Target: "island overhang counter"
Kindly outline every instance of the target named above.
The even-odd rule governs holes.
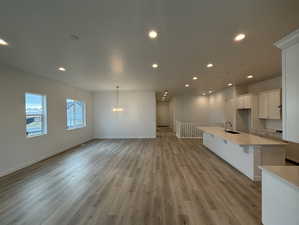
[[[286,151],[285,149],[286,143],[282,141],[279,141],[250,134],[241,132],[238,134],[233,134],[225,132],[224,128],[218,127],[196,127],[203,132],[203,145],[213,152],[242,173],[254,181],[259,181],[261,178],[261,173],[258,166],[271,165],[285,165],[285,159]]]

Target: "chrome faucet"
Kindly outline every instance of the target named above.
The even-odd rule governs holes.
[[[231,121],[226,121],[224,124],[224,129],[227,130],[233,130],[233,125]],[[229,126],[229,127],[228,128],[228,126]]]

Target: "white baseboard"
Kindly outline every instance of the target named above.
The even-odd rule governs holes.
[[[55,153],[52,153],[39,158],[40,159],[32,160],[30,161],[22,164],[17,167],[8,169],[9,170],[1,171],[0,172],[0,177],[3,177],[13,173],[19,170],[23,169],[27,167],[29,167],[39,162],[44,160],[61,153],[69,150],[75,147],[88,142],[94,139],[90,139],[90,140],[74,146],[67,149],[62,150]]]
[[[103,136],[104,137],[97,137],[94,139],[112,139],[110,140],[117,139],[155,139],[156,137],[157,136],[144,137],[140,136],[142,137],[139,136],[135,137],[127,137],[123,136],[119,137]]]
[[[19,166],[15,168],[11,168],[5,171],[0,171],[0,177],[2,177],[8,175],[17,171],[33,165],[36,163],[37,163],[54,155],[58,154],[60,153],[53,153],[55,154],[50,154],[42,157],[38,159],[30,161],[20,165]]]

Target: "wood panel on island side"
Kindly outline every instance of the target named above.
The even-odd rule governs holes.
[[[204,147],[199,139],[178,139],[165,128],[158,130],[158,137],[153,139],[109,140],[96,140],[84,145],[36,164],[32,166],[0,179],[0,221],[1,225],[96,225],[241,225],[260,225],[261,198],[260,189],[260,184],[252,181]]]

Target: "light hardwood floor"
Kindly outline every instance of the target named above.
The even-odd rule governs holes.
[[[99,140],[47,160],[8,176],[0,179],[0,225],[6,225],[11,224],[20,225],[144,225],[260,225],[260,185],[252,182],[202,146],[199,140],[178,140],[166,128],[160,129],[158,139],[146,140]]]

